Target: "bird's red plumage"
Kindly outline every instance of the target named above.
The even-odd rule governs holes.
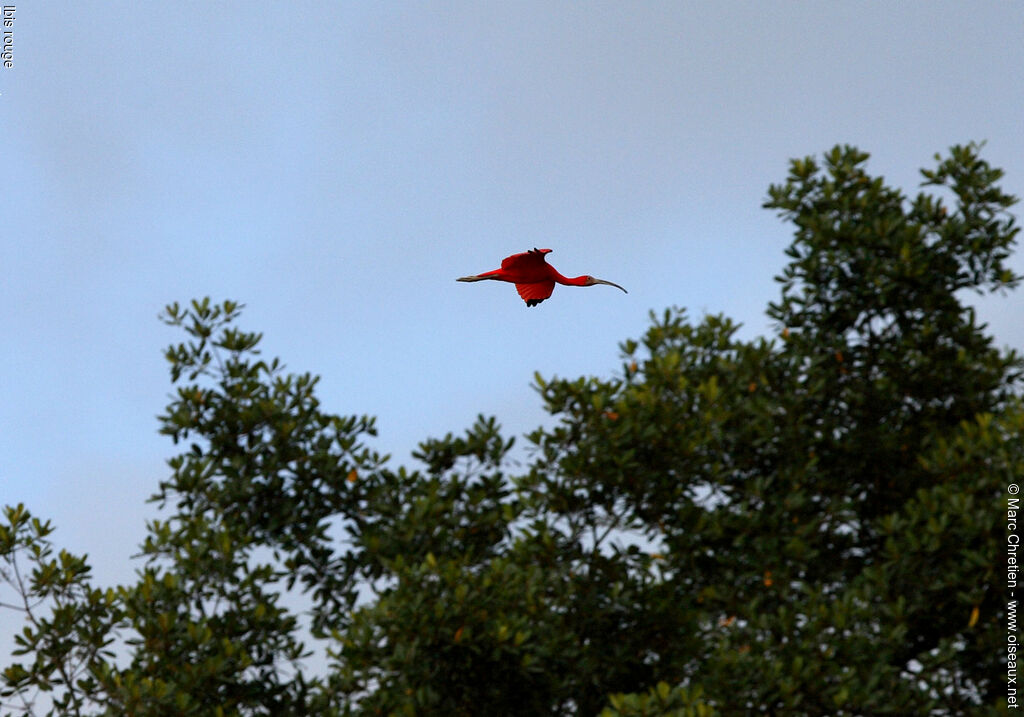
[[[514,254],[502,260],[501,269],[515,272],[532,273],[542,272],[546,273],[547,266],[544,255],[551,252],[551,249],[535,249],[530,251]]]
[[[520,296],[527,302],[528,306],[533,306],[550,297],[556,283],[552,280],[547,281],[530,283],[515,283],[516,289]]]
[[[512,255],[503,260],[499,269],[476,275],[458,278],[458,281],[474,282],[489,279],[514,283],[519,294],[529,307],[535,306],[551,296],[556,282],[570,286],[590,286],[598,283],[611,285],[625,292],[622,286],[586,275],[570,278],[562,275],[550,265],[546,263],[545,256],[551,249],[536,249]]]

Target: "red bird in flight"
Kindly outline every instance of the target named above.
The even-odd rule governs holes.
[[[569,278],[562,275],[545,261],[545,254],[550,253],[551,249],[534,249],[529,251],[512,255],[504,259],[499,269],[476,275],[458,278],[457,281],[468,282],[487,280],[495,280],[514,283],[517,291],[529,307],[535,306],[551,296],[556,282],[568,286],[591,286],[597,284],[603,284],[613,286],[627,293],[625,289],[617,284],[587,275]]]

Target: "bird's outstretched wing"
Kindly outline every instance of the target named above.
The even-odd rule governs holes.
[[[506,270],[526,270],[530,268],[537,268],[546,263],[544,255],[551,252],[551,249],[535,249],[512,255],[504,259],[501,264],[501,269]]]
[[[518,283],[515,285],[517,291],[529,307],[535,306],[551,296],[555,285],[554,280],[531,283]]]

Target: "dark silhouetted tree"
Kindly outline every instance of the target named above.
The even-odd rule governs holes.
[[[656,315],[643,338],[622,343],[622,370],[612,378],[536,379],[536,388],[557,425],[531,433],[527,467],[510,475],[510,447],[494,419],[482,416],[463,436],[424,441],[415,455],[422,469],[395,469],[366,445],[376,431],[371,418],[325,414],[315,395],[316,379],[259,358],[259,335],[234,329],[238,304],[169,306],[164,319],[190,336],[166,351],[176,392],[160,427],[181,449],[155,496],[167,517],[150,523],[137,583],[104,590],[93,586],[86,560],[51,547],[51,528],[22,506],[8,507],[0,531],[4,607],[25,614],[14,662],[3,673],[3,711],[83,715],[476,715],[985,714],[1006,701],[1002,535],[1007,485],[1024,479],[1022,361],[1014,352],[996,349],[964,294],[1014,288],[1019,280],[1006,265],[1018,232],[995,170],[970,146],[956,147],[924,176],[925,190],[911,199],[866,172],[867,155],[849,146],[792,163],[786,183],[771,187],[766,205],[796,227],[779,301],[768,308],[778,335],[753,341],[737,340],[735,323],[716,315],[693,324],[680,309]],[[292,589],[308,595],[312,631],[305,631],[279,598]],[[305,639],[327,646],[332,662],[324,675],[307,674]]]

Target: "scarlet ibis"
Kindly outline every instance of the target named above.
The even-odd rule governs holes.
[[[503,260],[499,269],[476,275],[458,278],[457,281],[468,282],[487,280],[495,280],[514,283],[517,291],[528,307],[535,306],[551,296],[556,282],[568,286],[591,286],[597,284],[603,284],[613,286],[627,293],[625,289],[617,284],[587,275],[570,278],[564,276],[546,262],[545,254],[550,253],[551,249],[534,249],[529,251],[512,255]]]

